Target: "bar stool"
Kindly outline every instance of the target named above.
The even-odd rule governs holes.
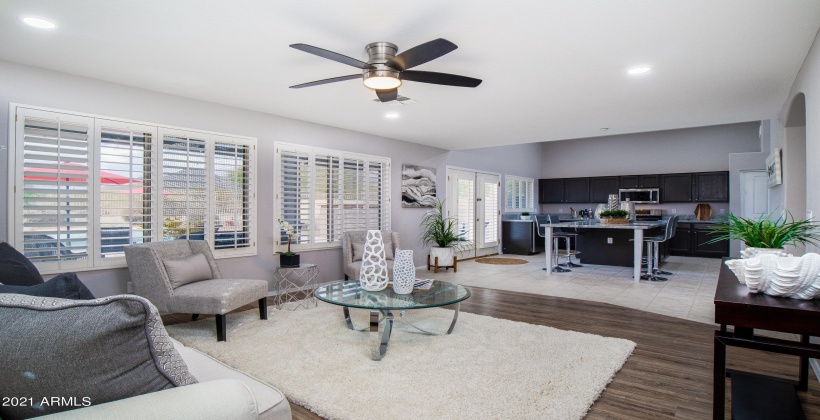
[[[645,238],[644,241],[647,251],[647,273],[641,276],[641,278],[651,281],[666,281],[669,279],[658,276],[659,272],[657,265],[658,265],[658,260],[657,256],[660,243],[665,242],[672,238],[676,229],[678,219],[677,215],[670,217],[667,222],[664,234],[653,237]]]
[[[551,260],[552,264],[551,270],[554,272],[570,272],[571,270],[558,265],[558,242],[559,234],[553,230],[553,253]],[[540,225],[543,224],[552,224],[551,219],[549,215],[541,216],[543,215],[536,215],[536,232],[541,238],[545,238],[545,233],[542,229]],[[546,270],[549,268],[546,267],[542,270]]]
[[[566,249],[565,251],[559,252],[559,256],[564,256],[567,258],[567,262],[563,264],[558,264],[568,268],[573,267],[584,267],[580,262],[576,264],[572,262],[572,256],[575,255],[576,256],[581,253],[577,250],[577,246],[575,251],[571,251],[571,240],[575,239],[577,244],[577,235],[578,237],[577,229],[574,228],[575,232],[569,232],[560,227],[559,233],[559,237],[565,238]]]

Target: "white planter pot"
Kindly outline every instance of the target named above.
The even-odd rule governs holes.
[[[524,220],[528,221],[532,220],[532,216],[530,215],[521,215],[520,218],[520,220]]]
[[[431,263],[435,263],[435,258],[438,257],[438,266],[448,266],[452,265],[455,254],[455,249],[452,247],[431,247],[430,253]]]

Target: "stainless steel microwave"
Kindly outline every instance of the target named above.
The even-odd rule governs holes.
[[[639,188],[637,189],[619,189],[619,198],[621,202],[644,203],[660,203],[659,188]]]

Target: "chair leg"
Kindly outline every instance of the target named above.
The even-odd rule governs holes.
[[[220,314],[216,314],[216,319],[217,341],[226,341],[226,315]]]
[[[258,300],[259,305],[259,309],[260,319],[265,320],[269,319],[268,318],[268,312],[267,299],[266,297]]]
[[[192,321],[196,321],[198,319],[199,315],[200,314],[192,314]]]

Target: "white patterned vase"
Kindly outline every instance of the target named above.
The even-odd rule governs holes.
[[[412,293],[415,280],[415,268],[413,260],[413,251],[396,249],[393,266],[393,289],[396,294],[408,294]]]
[[[380,230],[368,230],[366,238],[359,279],[362,288],[367,291],[379,291],[385,289],[388,283],[388,271],[385,256],[385,248]]]

